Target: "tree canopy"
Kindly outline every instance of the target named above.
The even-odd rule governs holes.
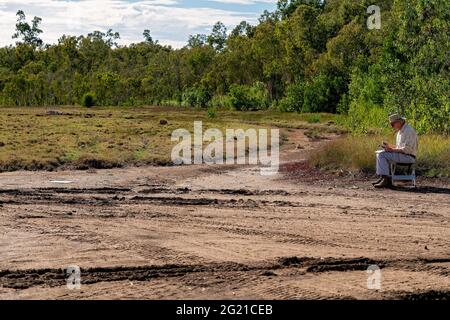
[[[230,31],[219,21],[209,34],[191,35],[185,47],[178,49],[162,45],[152,38],[149,30],[144,30],[142,42],[124,46],[118,46],[119,33],[110,30],[103,32],[97,31],[76,37],[62,35],[57,44],[44,45],[41,39],[40,18],[35,16],[30,25],[23,11],[18,11],[15,37],[17,45],[0,48],[0,105],[65,105],[78,104],[87,93],[94,95],[97,105],[179,104],[203,107],[211,105],[250,110],[272,108],[289,112],[317,112],[348,113],[354,130],[364,132],[372,126],[383,123],[388,112],[401,111],[422,131],[449,132],[450,114],[449,91],[449,34],[450,8],[447,0],[380,0],[381,29],[367,28],[367,9],[372,3],[366,0],[280,0],[274,12],[263,12],[256,26],[244,21]]]

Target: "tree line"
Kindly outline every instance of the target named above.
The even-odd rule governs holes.
[[[381,15],[381,29],[369,29],[366,24],[370,16],[366,9],[374,3],[368,0],[279,0],[275,11],[262,13],[256,26],[244,21],[230,31],[219,21],[209,34],[190,35],[185,47],[178,49],[162,45],[153,39],[148,29],[143,32],[143,41],[125,46],[118,45],[119,34],[110,30],[103,32],[97,31],[77,37],[63,35],[56,44],[44,44],[41,39],[40,18],[36,16],[29,24],[23,11],[17,12],[16,44],[0,48],[0,104],[12,106],[93,104],[133,106],[154,104],[161,105],[182,105],[206,108],[231,108],[237,110],[258,110],[271,108],[287,112],[327,112],[348,114],[349,124],[355,132],[367,132],[370,128],[385,125],[386,114],[397,111],[408,117],[421,132],[449,132],[450,114],[449,91],[449,38],[450,4],[444,0],[377,0]]]

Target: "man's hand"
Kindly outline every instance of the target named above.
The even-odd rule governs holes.
[[[390,152],[397,152],[396,148],[397,147],[386,142],[383,142],[382,147],[383,147],[385,151]]]
[[[392,151],[397,147],[386,142],[383,142],[382,147],[387,151]]]

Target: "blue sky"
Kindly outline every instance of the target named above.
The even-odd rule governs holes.
[[[15,13],[20,9],[24,11],[29,21],[36,15],[43,19],[41,26],[44,32],[42,38],[47,43],[55,43],[62,34],[73,35],[86,34],[94,30],[106,31],[109,27],[121,34],[120,44],[127,44],[142,41],[142,33],[144,29],[150,29],[153,38],[158,40],[163,44],[181,47],[185,45],[189,35],[199,33],[209,33],[213,24],[220,20],[230,29],[243,20],[255,23],[262,12],[266,9],[270,11],[275,10],[276,0],[76,0],[0,0],[0,46],[11,44],[16,40],[10,39],[14,31],[16,18]]]

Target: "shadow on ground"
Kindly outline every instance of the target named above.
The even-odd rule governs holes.
[[[399,187],[393,187],[394,190],[399,191],[417,193],[424,194],[428,194],[432,193],[437,194],[446,194],[450,195],[450,189],[448,188],[443,187],[425,186],[420,186],[415,188],[407,187],[403,187],[397,186]]]

